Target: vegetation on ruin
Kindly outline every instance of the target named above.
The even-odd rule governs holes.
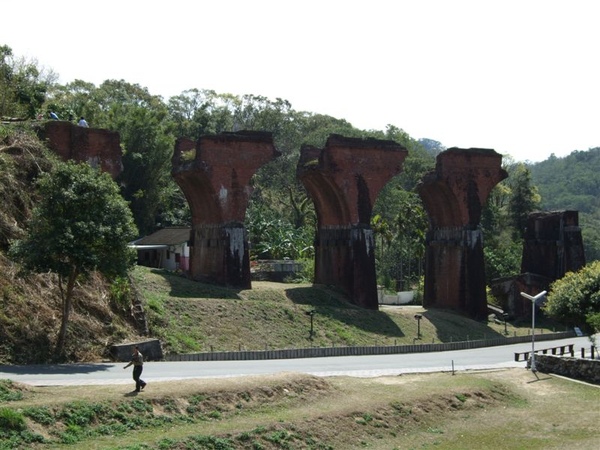
[[[60,297],[59,280],[51,274],[21,275],[21,267],[6,255],[11,244],[28,236],[34,209],[43,200],[38,181],[58,163],[33,131],[53,110],[62,119],[85,116],[92,127],[119,131],[123,153],[123,172],[117,182],[141,236],[165,226],[190,225],[189,207],[171,176],[171,157],[175,140],[180,137],[195,139],[202,135],[242,129],[270,131],[282,156],[261,168],[252,180],[254,190],[248,210],[246,225],[250,235],[253,259],[287,258],[311,260],[316,217],[312,202],[294,176],[301,144],[323,147],[329,134],[394,140],[409,149],[402,173],[390,181],[380,194],[373,211],[372,226],[377,244],[376,262],[379,283],[389,291],[417,288],[422,281],[426,217],[416,187],[423,175],[434,167],[436,155],[446,147],[431,139],[414,139],[396,125],[388,125],[385,130],[359,130],[343,119],[294,109],[288,101],[252,95],[235,96],[204,89],[190,89],[167,100],[125,80],[107,80],[98,86],[80,79],[61,86],[53,73],[15,55],[7,46],[0,46],[0,190],[3,200],[0,213],[0,362],[48,362],[58,327]],[[378,312],[360,311],[361,317],[370,317],[361,325],[354,319],[358,313],[336,292],[310,285],[310,272],[302,279],[308,284],[232,292],[196,283],[199,292],[217,290],[218,294],[193,293],[183,297],[153,290],[151,283],[167,288],[185,281],[176,275],[140,270],[135,272],[154,331],[175,352],[240,345],[238,336],[205,334],[190,340],[188,328],[166,334],[176,316],[184,323],[202,319],[192,316],[194,306],[200,314],[214,313],[209,307],[246,322],[257,331],[255,342],[245,336],[242,342],[258,346],[306,345],[306,317],[301,315],[306,304],[320,308],[319,320],[329,334],[316,336],[316,345],[350,345],[412,341],[414,322]],[[481,217],[484,234],[487,280],[519,273],[521,252],[520,228],[527,213],[536,208],[579,209],[588,261],[598,259],[600,245],[597,171],[600,165],[598,148],[534,164],[517,163],[507,156],[503,163],[510,176],[493,190]],[[77,279],[69,334],[78,344],[66,343],[66,360],[93,360],[102,356],[107,344],[140,336],[128,310],[133,288],[122,280],[111,283],[96,273]],[[462,323],[458,327],[468,331],[469,337],[503,332],[502,324]],[[456,331],[439,331],[450,316],[442,320],[428,311],[436,331],[429,334],[432,340],[461,339]],[[233,310],[241,297],[253,307],[247,319],[235,316]],[[279,339],[278,325],[294,329],[289,342]]]

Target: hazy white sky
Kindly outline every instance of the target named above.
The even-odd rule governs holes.
[[[438,140],[447,147],[488,147],[519,160],[542,161],[552,154],[563,157],[573,151],[600,146],[600,1],[592,0],[245,0],[105,0],[101,1],[67,0],[0,0],[0,44],[8,45],[16,56],[30,57],[59,74],[62,84],[78,79],[99,84],[107,79],[120,79],[149,88],[150,93],[168,98],[190,88],[212,89],[220,93],[261,95],[289,100],[294,109],[342,117],[358,128],[383,130],[389,123],[403,129],[413,137]]]

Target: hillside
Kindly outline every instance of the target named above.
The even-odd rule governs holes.
[[[60,292],[56,277],[49,274],[29,275],[19,273],[19,268],[10,261],[6,255],[10,242],[23,236],[26,225],[37,198],[35,183],[39,175],[51,168],[55,160],[38,138],[24,130],[14,129],[3,135],[4,129],[0,128],[0,195],[2,199],[0,206],[0,363],[26,364],[50,361],[57,332],[60,325]],[[76,288],[76,300],[69,330],[70,338],[67,347],[67,358],[72,361],[96,360],[104,356],[107,343],[136,337],[135,325],[129,320],[129,306],[118,302],[118,296],[112,295],[111,288],[102,277],[95,275],[86,280],[80,280]]]
[[[504,333],[503,324],[474,322],[450,312],[435,310],[426,311],[417,307],[384,307],[379,311],[364,310],[348,303],[339,292],[320,286],[255,282],[252,290],[235,290],[194,282],[176,274],[139,267],[132,273],[136,288],[145,306],[150,326],[150,336],[141,335],[131,315],[129,293],[120,286],[110,286],[99,274],[78,282],[75,294],[76,300],[70,321],[67,357],[68,361],[98,361],[106,358],[108,346],[116,343],[137,341],[153,337],[161,340],[167,353],[202,352],[206,351],[324,346],[387,345],[413,343],[417,335],[417,322],[413,315],[418,312],[423,315],[420,325],[423,342],[445,342],[498,336]],[[60,323],[60,292],[56,278],[50,274],[24,275],[6,256],[9,242],[22,236],[36,199],[35,181],[41,173],[50,169],[55,160],[39,140],[26,132],[18,130],[0,137],[0,194],[4,197],[0,209],[0,363],[19,364],[49,362]],[[529,324],[524,323],[522,328],[509,326],[508,333],[529,333]],[[314,336],[309,340],[311,321],[306,312],[316,310],[313,322]]]
[[[348,303],[339,293],[326,287],[307,284],[290,284],[254,281],[252,290],[235,290],[194,282],[174,273],[137,266],[133,274],[138,290],[145,299],[151,334],[162,341],[166,352],[185,353],[194,352],[252,350],[336,346],[412,344],[417,336],[417,322],[413,316],[418,313],[423,315],[420,327],[422,342],[446,342],[504,336],[504,324],[491,322],[485,323],[471,320],[449,311],[437,310],[425,310],[419,306],[384,306],[378,311],[365,310]],[[528,335],[530,323],[507,325],[508,334]],[[314,337],[309,340],[311,323],[307,311],[317,311],[313,318]]]
[[[546,160],[529,166],[531,173],[532,182],[539,190],[543,210],[565,210],[569,209],[579,211],[579,215],[587,261],[600,260],[600,179],[597,175],[600,171],[600,148],[594,148],[587,151],[575,151],[563,158],[552,156]]]

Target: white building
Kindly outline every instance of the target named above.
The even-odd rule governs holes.
[[[176,271],[177,270],[188,271],[189,267],[190,249],[189,244],[191,227],[172,227],[162,229],[152,234],[137,240],[131,243],[130,247],[135,248],[137,251],[139,265]]]

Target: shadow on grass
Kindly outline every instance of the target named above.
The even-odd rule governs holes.
[[[35,365],[0,365],[0,378],[2,378],[2,374],[5,373],[20,375],[52,375],[57,374],[61,375],[66,374],[85,374],[109,370],[114,365],[110,364],[51,364],[43,365],[37,364]]]
[[[437,309],[429,309],[422,313],[422,316],[428,320],[433,325],[436,330],[436,335],[441,342],[452,342],[474,340],[478,340],[502,338],[507,337],[502,333],[497,331],[490,327],[485,323],[472,320],[453,311]]]
[[[292,302],[302,305],[306,305],[316,312],[315,317],[325,317],[333,321],[342,322],[349,326],[357,328],[366,332],[392,337],[400,338],[406,336],[396,323],[389,318],[387,314],[377,311],[361,308],[340,299],[342,294],[336,292],[314,287],[296,287],[285,290],[285,294]]]
[[[166,282],[170,285],[170,290],[169,294],[171,297],[184,298],[201,298],[224,299],[239,299],[239,293],[242,289],[229,288],[206,282],[197,282],[179,274],[154,268],[151,272],[164,278]]]

